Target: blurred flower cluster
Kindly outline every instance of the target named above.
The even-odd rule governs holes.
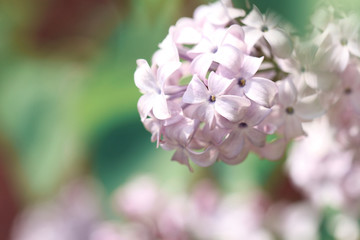
[[[231,1],[220,1],[209,5],[200,6],[195,10],[193,18],[181,18],[170,28],[167,36],[161,43],[153,56],[151,64],[141,59],[137,61],[138,66],[134,75],[136,85],[143,94],[138,103],[138,109],[145,128],[152,133],[152,140],[166,150],[175,150],[172,159],[186,165],[191,169],[189,158],[197,165],[207,167],[220,160],[228,164],[237,164],[243,161],[251,151],[257,153],[260,157],[272,160],[280,159],[290,141],[308,135],[304,130],[303,124],[326,114],[335,132],[338,143],[345,148],[353,148],[359,145],[360,134],[359,109],[358,103],[360,96],[359,59],[359,19],[357,15],[339,12],[329,5],[323,6],[314,14],[309,34],[300,37],[293,28],[270,11],[263,15],[255,5],[250,12],[232,7]]]
[[[203,240],[219,239],[236,240],[242,239],[261,240],[273,240],[277,239],[292,240],[305,239],[309,240],[324,239],[319,230],[326,220],[327,234],[337,240],[355,240],[359,238],[360,234],[355,216],[348,212],[335,212],[328,216],[324,215],[312,202],[305,199],[294,201],[288,201],[271,198],[265,191],[258,189],[245,194],[235,193],[223,193],[213,180],[205,179],[196,183],[191,189],[190,193],[179,192],[175,193],[165,189],[149,176],[139,176],[118,189],[113,198],[113,205],[119,217],[110,220],[103,217],[98,202],[99,192],[95,191],[93,185],[85,181],[75,182],[63,189],[57,198],[52,201],[30,209],[24,212],[17,221],[14,228],[13,240],[26,240],[30,239],[43,240],[55,240],[59,239],[76,240],[80,239],[99,240],[188,240],[192,239]]]

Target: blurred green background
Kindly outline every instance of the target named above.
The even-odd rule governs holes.
[[[216,177],[224,190],[244,189],[259,185],[266,187],[269,181],[268,177],[272,171],[277,171],[282,162],[270,162],[258,159],[255,155],[250,155],[246,162],[237,166],[227,166],[221,163],[207,169],[195,168],[195,173],[190,173],[186,167],[170,161],[172,154],[161,149],[156,149],[156,145],[150,142],[150,134],[143,127],[137,112],[136,104],[140,94],[133,81],[133,74],[136,68],[136,59],[143,58],[149,61],[157,46],[167,34],[169,26],[182,16],[191,16],[196,6],[210,1],[199,0],[31,0],[1,0],[0,5],[0,178],[1,183],[0,206],[9,205],[9,213],[4,211],[0,214],[3,219],[9,218],[26,205],[49,197],[57,191],[62,184],[81,175],[95,175],[108,197],[120,185],[136,174],[146,173],[155,176],[174,188],[185,188],[204,175]],[[256,4],[263,11],[270,8],[279,13],[301,31],[305,30],[311,13],[316,2],[309,0],[255,0],[250,2]],[[234,1],[235,6],[245,6],[245,1]],[[355,7],[359,6],[353,1]]]

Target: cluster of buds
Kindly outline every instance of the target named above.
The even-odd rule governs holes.
[[[243,161],[251,150],[266,159],[275,160],[281,158],[289,141],[306,135],[302,123],[311,121],[325,114],[329,116],[339,135],[347,145],[359,145],[359,107],[357,103],[360,96],[359,62],[357,58],[360,54],[358,39],[359,22],[356,17],[336,14],[331,8],[320,9],[313,19],[313,30],[305,40],[295,35],[289,25],[281,25],[280,18],[271,13],[263,15],[255,5],[248,14],[242,9],[233,8],[230,1],[223,1],[199,7],[195,10],[193,18],[180,18],[175,25],[170,27],[169,32],[153,56],[151,66],[144,60],[137,60],[137,68],[134,76],[136,85],[144,95],[138,100],[138,109],[145,128],[152,133],[152,140],[166,150],[176,150],[172,159],[190,167],[189,158],[197,165],[207,167],[219,160],[229,164],[237,164]],[[276,137],[271,137],[272,141],[267,141],[269,134]]]

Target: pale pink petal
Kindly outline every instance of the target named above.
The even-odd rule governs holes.
[[[189,170],[192,172],[193,170],[190,165],[189,163],[188,156],[186,154],[184,149],[177,149],[173,156],[172,156],[171,160],[179,162],[181,164],[188,166]]]
[[[319,83],[317,75],[315,72],[311,72],[307,71],[302,73],[301,74],[301,80],[304,80],[309,87],[315,89],[319,89]]]
[[[357,41],[352,41],[354,40],[350,41],[349,40],[348,47],[349,51],[354,55],[358,57],[360,57],[360,49],[359,42]]]
[[[190,150],[192,149],[187,149],[187,152],[190,158],[193,162],[199,166],[203,167],[207,167],[213,164],[217,159],[218,155],[218,151],[216,148],[212,147],[208,147],[208,148],[201,152],[197,152]]]
[[[137,105],[138,109],[141,119],[141,121],[144,121],[149,114],[151,110],[153,107],[153,99],[154,95],[152,94],[146,94],[142,96],[141,96],[139,100],[138,101]]]
[[[209,76],[208,82],[208,86],[210,94],[217,96],[223,94],[233,83],[234,85],[233,81],[230,80],[223,77],[219,75],[214,72],[211,72]]]
[[[194,121],[184,117],[182,117],[182,119],[174,124],[165,126],[165,134],[167,138],[176,140],[181,146],[186,145],[189,141],[194,132],[195,128],[195,126]]]
[[[275,161],[273,160],[278,160],[282,158],[285,152],[287,144],[285,140],[285,139],[282,138],[266,144],[264,147],[258,149],[257,153],[258,152],[262,158],[266,158],[264,159]]]
[[[325,110],[320,101],[320,100],[317,95],[312,95],[301,99],[301,100],[296,103],[295,108],[295,114],[296,114],[301,118],[305,120],[311,120],[315,118],[319,117],[325,113]]]
[[[278,92],[278,89],[275,83],[270,80],[263,78],[257,77],[252,78],[252,79],[247,81],[245,86],[244,87],[244,91],[246,96],[250,99],[263,106],[267,107],[271,107]]]
[[[201,38],[201,33],[195,28],[195,24],[193,19],[184,17],[179,19],[176,23],[176,27],[174,33],[174,38],[177,44],[196,44],[200,42]]]
[[[159,147],[161,134],[161,121],[157,119],[153,118],[148,118],[143,121],[143,123],[144,125],[147,130],[152,133],[151,140],[153,142],[157,141],[157,148]]]
[[[323,71],[325,72],[317,72],[315,78],[316,76],[316,80],[311,78],[310,76],[306,75],[305,79],[307,84],[311,87],[315,89],[325,90],[326,91],[330,90],[335,86],[339,79],[339,78],[336,73],[329,72]],[[310,81],[314,80],[314,84],[311,84]]]
[[[247,128],[246,131],[247,139],[253,144],[258,147],[263,147],[265,145],[266,139],[266,134],[262,132],[257,129],[253,128]]]
[[[289,116],[288,114],[286,117],[284,129],[285,133],[284,134],[286,138],[286,140],[290,140],[297,137],[304,135],[305,135],[305,133],[302,127],[302,124],[300,120],[297,116],[293,115]]]
[[[155,117],[161,120],[163,120],[171,117],[167,104],[167,101],[165,95],[161,94],[162,95],[154,95],[153,100],[152,98],[153,104],[153,113]]]
[[[264,33],[264,38],[267,40],[271,47],[272,51],[274,55],[280,58],[286,58],[290,56],[292,52],[293,48],[292,42],[290,38],[283,30],[279,29],[270,29],[270,30]]]
[[[350,97],[350,100],[351,104],[358,115],[360,115],[360,94],[358,93],[352,93]]]
[[[179,62],[179,53],[175,42],[173,38],[175,27],[173,26],[169,28],[169,33],[166,37],[159,45],[160,49],[155,52],[152,58],[152,63],[161,66],[169,62]]]
[[[217,113],[229,120],[229,121],[236,122],[243,118],[246,111],[249,106],[250,106],[251,102],[247,99],[246,98],[233,95],[225,95],[218,97],[215,103],[215,109]]]
[[[350,56],[349,52],[347,48],[343,46],[335,46],[330,52],[330,61],[333,65],[334,70],[343,71],[346,67],[349,61],[350,57]]]
[[[225,163],[231,165],[235,165],[240,163],[244,161],[248,155],[249,153],[249,149],[247,147],[243,147],[240,153],[235,156],[236,157],[230,158],[223,156],[222,155],[221,160]]]
[[[209,69],[213,61],[213,56],[215,56],[211,53],[206,53],[198,56],[192,61],[191,65],[191,69],[193,73],[198,75],[200,78],[205,79]]]
[[[243,59],[243,54],[236,48],[230,45],[221,45],[216,52],[213,57],[213,61],[219,63],[220,65],[229,69],[235,69],[242,63]]]
[[[297,100],[297,91],[294,84],[291,79],[287,79],[289,78],[280,81],[277,81],[276,83],[278,87],[279,93],[279,100],[281,104],[286,105],[293,105]]]
[[[256,28],[261,28],[264,23],[264,21],[263,16],[258,8],[254,5],[253,4],[253,8],[249,14],[242,20],[241,20],[245,25],[250,26]]]
[[[163,65],[159,68],[157,74],[158,84],[161,88],[162,87],[164,83],[174,72],[180,68],[181,64],[181,62],[169,62]]]
[[[245,141],[244,134],[240,131],[235,131],[231,133],[230,134],[226,140],[222,143],[220,147],[221,155],[223,155],[227,157],[228,158],[235,158],[243,149],[243,148]]]
[[[177,142],[173,141],[171,140],[173,139],[165,139],[163,140],[162,140],[160,145],[162,149],[163,148],[165,150],[170,151],[178,148],[179,147]]]
[[[202,132],[201,133],[202,136],[201,137],[206,141],[212,142],[216,145],[218,145],[222,143],[224,141],[225,137],[229,132],[229,130],[227,129],[217,127],[214,129],[212,131],[207,123],[204,127]]]
[[[233,8],[227,8],[227,13],[231,20],[232,19],[236,19],[236,18],[245,16],[246,13],[245,12],[243,9]]]
[[[152,72],[146,60],[141,59],[137,59],[137,64],[138,66],[134,74],[134,78],[135,84],[137,87],[143,91],[143,93],[156,92],[157,88],[160,91],[159,87],[157,86],[155,77]]]
[[[249,50],[258,42],[261,37],[263,37],[263,33],[260,29],[251,27],[244,26],[243,28],[245,32],[245,42],[247,45]]]
[[[199,55],[205,53],[210,53],[214,50],[212,49],[216,49],[217,45],[215,44],[207,38],[205,37],[203,37],[200,42],[189,51],[187,52],[190,57],[193,58],[194,58]]]
[[[230,45],[241,51],[246,51],[246,47],[247,47],[244,41],[244,35],[245,37],[244,31],[240,25],[234,24],[227,29],[227,30],[224,37],[221,42],[221,45]]]
[[[207,89],[204,83],[199,79],[197,75],[194,75],[185,92],[183,96],[183,102],[186,103],[194,104],[203,102],[207,101],[209,97],[210,97]]]
[[[255,126],[259,124],[271,113],[271,109],[270,109],[254,103],[253,102],[249,108],[248,108],[244,118],[243,121],[244,122],[250,127]]]
[[[255,73],[259,70],[260,66],[263,61],[264,58],[262,56],[261,58],[249,56],[250,55],[246,55],[244,58],[243,64],[241,68],[242,74],[243,72],[242,76],[243,78],[248,79],[254,76]]]
[[[264,22],[265,22],[267,27],[270,29],[274,28],[279,24],[280,20],[278,15],[273,12],[269,11],[267,11],[265,16],[264,18]]]
[[[200,104],[196,104],[188,106],[184,109],[184,112],[188,117],[202,121],[204,121],[209,124],[211,129],[213,129],[215,126],[215,112],[213,104],[206,103],[202,103]]]

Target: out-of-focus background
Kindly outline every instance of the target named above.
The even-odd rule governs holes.
[[[270,187],[268,176],[280,166],[282,162],[269,162],[252,155],[244,163],[237,166],[229,166],[219,163],[207,170],[195,168],[195,173],[190,173],[186,167],[170,161],[171,153],[158,149],[150,140],[150,135],[143,127],[138,114],[136,104],[140,94],[133,81],[133,74],[136,68],[136,59],[143,58],[149,61],[157,46],[166,35],[169,27],[180,17],[191,16],[195,7],[209,1],[201,0],[19,0],[9,1],[3,0],[0,4],[0,240],[9,238],[13,222],[21,211],[27,207],[51,198],[67,183],[82,176],[92,176],[101,190],[103,209],[111,216],[109,200],[113,191],[137,174],[150,174],[175,189],[184,189],[205,175],[216,178],[224,191],[244,189],[256,186]],[[272,8],[299,29],[304,31],[315,1],[258,0],[253,2],[262,10]],[[244,1],[234,1],[235,6],[245,6]]]

